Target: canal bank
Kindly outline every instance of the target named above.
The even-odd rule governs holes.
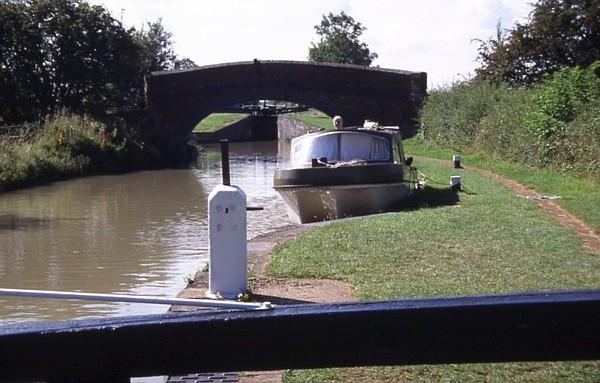
[[[597,257],[578,248],[583,242],[570,241],[563,229],[555,227],[529,198],[520,198],[523,192],[507,184],[512,191],[499,187],[500,183],[488,174],[481,175],[474,169],[460,169],[468,191],[460,195],[460,201],[448,204],[438,203],[432,206],[424,202],[417,211],[412,209],[401,214],[388,214],[370,219],[372,225],[335,225],[338,229],[320,233],[333,243],[332,247],[317,246],[313,252],[316,258],[330,257],[330,264],[355,265],[344,269],[346,273],[355,273],[381,297],[399,293],[383,290],[391,286],[406,295],[409,288],[416,288],[412,294],[426,295],[432,294],[429,289],[448,286],[476,292],[496,291],[499,284],[510,291],[522,291],[536,289],[588,288],[597,286]],[[359,369],[348,372],[339,372],[343,378],[353,374],[372,377],[373,371],[390,376],[428,377],[432,380],[441,373],[452,377],[463,378],[467,376],[491,376],[500,381],[511,381],[520,377],[524,368],[535,372],[532,381],[546,381],[543,376],[554,376],[557,381],[571,381],[580,374],[587,378],[580,381],[597,381],[597,362],[515,363],[471,366],[459,365],[404,367],[385,369]],[[403,239],[403,231],[414,226],[421,235],[411,246],[411,251],[400,251],[392,242],[382,241],[383,237]],[[274,246],[259,243],[280,243],[305,232],[292,229],[286,235],[275,233],[256,239],[258,247],[269,253]],[[466,241],[461,241],[463,230],[457,230],[451,225],[440,226],[449,218],[451,222],[470,224]],[[442,179],[437,172],[452,168],[447,164],[438,165],[431,162],[426,172],[436,179]],[[306,241],[288,253],[292,256],[311,252]],[[292,289],[308,291],[311,286],[295,284]],[[284,296],[281,290],[266,294],[269,298]],[[373,250],[377,242],[386,242],[386,249]],[[377,253],[377,262],[362,262],[366,259],[371,259],[370,252]],[[377,233],[366,241],[359,232]],[[547,243],[557,237],[551,246],[540,247],[538,243]],[[299,235],[322,244],[312,235]],[[266,281],[273,289],[279,280]],[[529,231],[530,227],[541,228],[537,233]],[[493,208],[498,202],[502,205],[500,211]],[[561,267],[548,267],[550,261]],[[302,302],[310,299],[291,297]],[[391,277],[384,271],[393,269]],[[466,246],[453,250],[464,242]],[[463,219],[474,216],[478,219]],[[454,294],[465,292],[455,290]]]
[[[43,185],[53,182],[88,176],[108,174],[118,174],[149,169],[161,169],[185,166],[193,161],[198,155],[196,146],[188,145],[188,138],[169,135],[155,128],[142,118],[138,116],[135,124],[128,124],[123,119],[116,117],[97,119],[87,116],[80,116],[66,112],[60,112],[51,116],[43,123],[0,129],[0,193]]]
[[[270,302],[277,305],[312,303],[342,302],[356,300],[356,295],[347,283],[335,280],[306,278],[299,279],[289,278],[274,278],[266,275],[266,269],[271,260],[273,250],[276,245],[292,239],[309,229],[316,226],[321,226],[331,222],[321,222],[316,224],[298,225],[289,225],[256,237],[248,241],[248,267],[250,278],[249,283],[250,297],[253,301],[262,302]],[[248,372],[233,373],[229,375],[217,374],[202,374],[208,381],[222,381],[246,383],[281,383],[283,379],[283,371],[252,371]],[[202,299],[206,297],[209,278],[208,268],[206,267],[196,273],[194,280],[177,296],[180,298]],[[172,377],[167,382],[172,383],[190,381],[185,379],[198,378],[198,374],[192,374],[187,377]],[[169,309],[174,312],[195,311],[199,309],[187,306],[174,306]],[[221,377],[228,380],[217,380]],[[191,381],[203,381],[195,379]]]

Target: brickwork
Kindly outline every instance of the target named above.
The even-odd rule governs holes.
[[[210,113],[237,103],[265,99],[290,101],[316,108],[330,115],[342,115],[346,125],[361,125],[365,119],[375,120],[385,125],[400,125],[406,137],[416,130],[415,120],[418,107],[426,92],[426,73],[375,68],[349,65],[286,61],[256,61],[235,63],[201,67],[196,69],[180,71],[154,72],[147,78],[146,89],[147,104],[151,117],[157,126],[180,135],[188,135],[195,124]]]

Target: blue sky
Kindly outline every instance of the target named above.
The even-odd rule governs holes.
[[[163,24],[172,34],[176,52],[179,56],[192,58],[199,66],[230,62],[250,61],[255,58],[267,60],[307,60],[309,44],[318,40],[313,26],[320,23],[323,14],[345,12],[368,28],[361,38],[379,57],[373,64],[379,67],[428,72],[429,88],[443,86],[472,75],[477,65],[476,59],[478,43],[472,40],[485,39],[495,35],[497,23],[500,19],[504,28],[510,28],[516,21],[524,23],[532,7],[528,0],[263,0],[90,0],[91,3],[103,5],[118,19],[122,18],[124,25],[139,28],[146,22],[162,18]]]

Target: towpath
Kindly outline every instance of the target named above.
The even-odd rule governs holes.
[[[543,195],[538,192],[515,181],[507,178],[503,176],[484,169],[466,165],[464,169],[477,172],[487,177],[497,180],[508,188],[515,192],[519,196],[536,201],[538,205],[559,223],[564,226],[574,231],[580,237],[583,248],[596,254],[600,254],[600,234],[596,232],[588,225],[580,219],[563,208],[551,197]],[[452,161],[440,160],[439,161],[452,167]]]

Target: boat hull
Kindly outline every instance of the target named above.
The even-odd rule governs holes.
[[[389,210],[411,194],[414,189],[414,183],[404,181],[388,183],[336,185],[326,186],[293,186],[275,187],[281,196],[285,203],[288,215],[292,222],[299,224],[380,213]]]

